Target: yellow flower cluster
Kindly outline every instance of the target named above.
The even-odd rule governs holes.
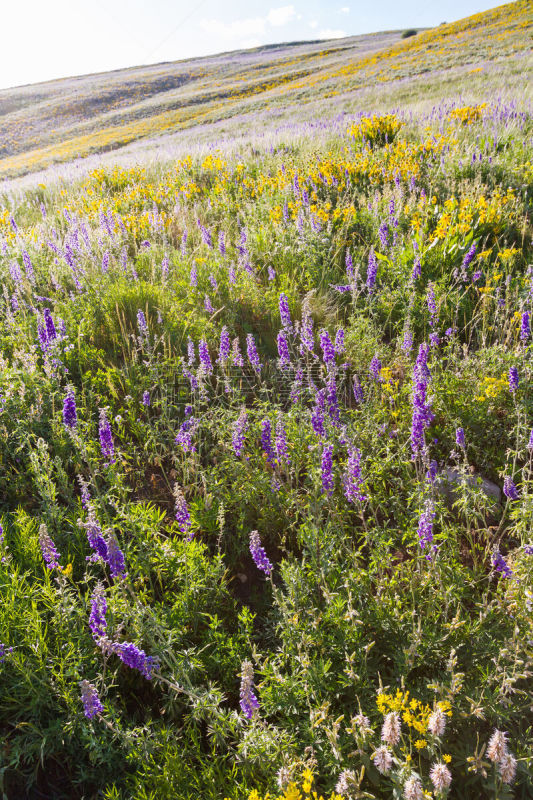
[[[508,390],[508,378],[504,372],[500,378],[486,376],[483,380],[480,390],[480,394],[475,399],[479,401],[486,401],[497,397]]]
[[[371,145],[375,144],[382,145],[393,140],[403,124],[395,115],[390,114],[380,116],[364,117],[361,122],[350,127],[348,131],[349,135],[356,139],[363,139]]]
[[[470,125],[478,121],[482,118],[483,112],[487,105],[486,102],[482,104],[473,106],[466,106],[454,109],[449,113],[448,118],[453,122],[458,122],[464,125]]]
[[[429,718],[432,712],[432,708],[415,698],[410,698],[410,692],[398,689],[395,694],[381,693],[377,696],[376,703],[379,711],[384,715],[390,712],[396,712],[400,714],[404,723],[419,734],[423,735],[427,732]],[[451,705],[448,701],[439,701],[436,706],[448,716],[452,716]],[[418,738],[415,742],[415,746],[419,749],[426,746],[426,742]]]
[[[319,796],[317,792],[312,789],[314,777],[311,771],[307,769],[303,772],[301,783],[290,783],[282,793],[275,796],[270,794],[260,795],[257,790],[253,790],[248,796],[248,800],[326,800],[322,795]],[[341,795],[334,793],[327,798],[327,800],[344,800]],[[224,800],[230,800],[228,797]]]

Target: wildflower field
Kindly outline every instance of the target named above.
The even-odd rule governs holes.
[[[50,183],[0,195],[0,727],[0,788],[3,798],[137,800],[314,800],[533,797],[533,226],[533,127],[526,69],[523,92],[511,98],[496,89],[468,104],[448,95],[429,109],[406,106],[380,112],[356,107],[319,136],[287,137],[265,146],[217,149],[149,165],[98,167],[70,185]],[[500,35],[531,35],[532,3],[518,2],[487,13],[485,23]],[[445,36],[449,51],[469,54],[465,20]],[[423,34],[437,47],[436,31]]]

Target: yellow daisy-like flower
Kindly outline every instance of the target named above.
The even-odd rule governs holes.
[[[448,764],[451,762],[451,755],[447,754],[444,754],[443,757],[444,762]]]
[[[420,739],[415,741],[415,746],[417,750],[421,750],[425,748],[427,745],[427,741],[422,739]]]

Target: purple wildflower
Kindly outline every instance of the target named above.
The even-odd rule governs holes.
[[[508,378],[509,384],[509,390],[513,395],[517,391],[519,383],[519,377],[517,367],[513,366],[509,370]]]
[[[466,254],[463,260],[462,265],[461,274],[463,280],[466,280],[466,272],[476,253],[477,247],[476,241],[474,242]]]
[[[336,333],[334,346],[334,350],[336,355],[342,355],[345,351],[345,333],[343,329],[339,328]]]
[[[346,498],[353,503],[356,501],[362,501],[366,498],[362,491],[362,477],[360,464],[361,462],[361,451],[354,447],[349,449],[349,455],[347,469],[344,478],[344,490]]]
[[[146,389],[143,393],[142,399],[142,403],[146,408],[150,407],[151,403],[151,399],[150,392]]]
[[[45,308],[43,312],[44,320],[46,331],[47,338],[48,342],[55,339],[57,336],[57,334],[52,315],[49,309]]]
[[[413,345],[413,336],[412,331],[407,327],[404,332],[404,336],[401,348],[404,352],[409,353],[411,352]]]
[[[241,710],[247,719],[251,719],[259,708],[259,703],[254,692],[253,667],[250,661],[243,661],[241,668],[240,703]]]
[[[325,445],[322,452],[321,465],[321,476],[323,491],[329,495],[333,493],[334,483],[332,473],[332,468],[333,466],[332,461],[333,449],[332,445]]]
[[[349,250],[346,250],[345,258],[345,262],[346,272],[349,279],[353,281],[354,275],[353,262],[352,257]]]
[[[372,359],[370,364],[369,371],[371,375],[376,382],[380,382],[380,373],[382,368],[382,364],[377,355],[374,355]]]
[[[227,327],[223,326],[220,336],[219,356],[217,360],[217,363],[224,365],[227,361],[229,357],[231,344],[229,333]]]
[[[213,368],[211,360],[207,343],[205,339],[201,339],[198,347],[199,353],[200,365],[203,370],[205,374],[209,375],[213,372]]]
[[[103,706],[100,700],[96,689],[93,684],[85,680],[80,681],[81,695],[85,716],[90,719],[99,714],[103,711]]]
[[[156,659],[150,656],[147,656],[145,652],[132,643],[126,642],[124,643],[114,643],[112,648],[114,653],[120,658],[123,663],[130,668],[139,671],[146,679],[150,680],[152,676],[153,671],[158,668],[158,663]]]
[[[192,287],[197,287],[197,271],[196,264],[194,264],[191,269],[190,272],[190,276],[189,280],[191,288]]]
[[[93,592],[91,600],[91,609],[89,617],[89,624],[93,637],[96,641],[105,635],[107,627],[106,612],[107,614],[107,605],[104,586],[99,582]]]
[[[248,426],[247,413],[246,409],[242,408],[237,419],[234,423],[232,437],[232,446],[236,456],[240,458],[244,445],[245,437]]]
[[[225,237],[224,231],[220,230],[218,240],[219,251],[223,258],[224,258],[226,254],[226,250]]]
[[[516,486],[510,476],[505,476],[504,480],[503,491],[507,498],[514,501],[519,499],[519,494]]]
[[[273,568],[272,564],[268,558],[264,549],[262,546],[260,536],[257,530],[255,530],[250,533],[250,542],[249,544],[250,552],[255,564],[265,575],[270,576]]]
[[[421,261],[419,256],[417,256],[414,261],[411,276],[411,282],[414,283],[421,275]]]
[[[456,429],[456,445],[462,448],[463,450],[465,447],[465,439],[464,428],[460,427]]]
[[[358,376],[355,375],[352,382],[353,393],[355,402],[359,405],[364,401],[364,396],[362,387]]]
[[[58,560],[60,556],[51,538],[48,533],[46,525],[42,523],[39,529],[39,542],[44,560],[48,569],[60,568]]]
[[[253,334],[247,334],[246,340],[247,348],[247,353],[248,359],[251,365],[256,372],[260,372],[262,365],[260,362]]]
[[[289,465],[290,461],[288,454],[287,438],[285,428],[281,416],[277,419],[276,427],[275,448],[278,461],[284,461]]]
[[[5,659],[7,655],[10,655],[13,651],[13,647],[8,647],[3,643],[0,642],[0,663],[2,663]]]
[[[411,433],[411,443],[413,458],[421,454],[425,447],[425,438],[424,434],[425,428],[429,427],[433,419],[433,414],[431,410],[431,404],[427,398],[427,383],[430,376],[429,370],[427,366],[427,358],[429,350],[428,345],[421,343],[413,374],[413,384],[412,401],[413,409]]]
[[[177,483],[174,488],[175,506],[175,517],[178,523],[179,528],[182,533],[188,533],[187,540],[189,542],[192,538],[192,534],[190,533],[191,521],[189,510],[183,493]]]
[[[261,442],[262,448],[265,453],[270,464],[274,466],[275,456],[273,448],[271,435],[272,433],[270,420],[264,419],[261,423]]]
[[[387,223],[383,222],[380,226],[378,231],[378,235],[380,240],[380,242],[382,249],[386,248],[388,244],[389,231],[389,227]]]
[[[282,292],[279,297],[279,308],[281,320],[282,327],[288,331],[292,330],[292,324],[287,296]]]
[[[100,409],[99,414],[99,436],[102,455],[106,458],[108,463],[114,463],[115,459],[115,452],[113,439],[110,424],[107,418],[106,412],[104,409]]]
[[[492,565],[496,571],[500,573],[503,578],[510,578],[514,575],[512,571],[498,549],[496,549],[492,556]]]
[[[300,351],[303,353],[306,349],[309,353],[313,353],[314,347],[313,320],[309,314],[305,314],[302,320],[299,331],[301,343]]]
[[[208,295],[206,293],[204,296],[204,308],[207,313],[214,313],[215,310]]]
[[[375,286],[378,266],[376,256],[372,247],[369,253],[366,284],[369,294],[373,293]]]
[[[530,326],[530,316],[528,311],[524,311],[521,317],[521,321],[520,338],[523,343],[528,343],[531,333]]]
[[[122,579],[125,575],[125,560],[123,554],[114,535],[110,533],[107,538],[106,542],[107,548],[107,555],[106,560],[110,570],[111,576],[114,578]]]
[[[142,310],[138,310],[137,315],[137,322],[140,334],[145,337],[148,333],[148,326],[144,312]]]
[[[321,329],[319,336],[319,340],[323,355],[323,360],[328,369],[332,369],[335,364],[335,351],[327,330]]]
[[[285,369],[290,366],[290,357],[287,339],[285,334],[283,331],[279,331],[277,338],[277,345],[279,357],[279,365],[281,369]]]
[[[75,429],[77,425],[77,413],[74,393],[72,388],[69,388],[63,402],[63,423],[67,429]]]
[[[316,392],[315,397],[315,406],[311,413],[311,423],[316,436],[321,437],[325,436],[324,418],[325,404],[325,390],[323,389]]]
[[[423,549],[427,546],[429,546],[426,558],[429,560],[432,556],[430,549],[434,552],[436,552],[436,546],[432,545],[433,539],[433,521],[435,516],[433,500],[428,499],[425,504],[424,510],[420,516],[418,528],[418,535],[421,548]]]
[[[233,366],[237,366],[242,368],[244,365],[244,361],[240,349],[239,341],[238,337],[235,337],[232,344],[231,359]]]
[[[334,375],[331,375],[327,385],[327,395],[328,411],[330,419],[334,427],[338,427],[340,420],[339,408],[336,388],[336,384]]]

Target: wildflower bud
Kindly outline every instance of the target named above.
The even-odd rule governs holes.
[[[443,711],[438,707],[434,712],[432,712],[428,720],[428,729],[433,736],[438,737],[442,737],[444,733],[446,725],[446,716]]]
[[[399,714],[396,712],[390,712],[385,717],[382,728],[381,735],[382,741],[391,746],[395,746],[399,742],[401,733],[401,722]]]
[[[380,746],[375,752],[372,757],[374,765],[381,774],[385,774],[389,772],[393,764],[392,754],[388,748],[384,746]]]
[[[435,763],[430,770],[430,778],[437,793],[442,792],[449,788],[452,779],[452,775],[445,763]]]
[[[507,733],[499,730],[495,729],[491,738],[489,741],[486,753],[487,756],[493,763],[500,762],[507,753]]]
[[[513,754],[506,752],[498,763],[498,769],[503,783],[508,784],[512,783],[515,777],[516,772],[517,762]]]

